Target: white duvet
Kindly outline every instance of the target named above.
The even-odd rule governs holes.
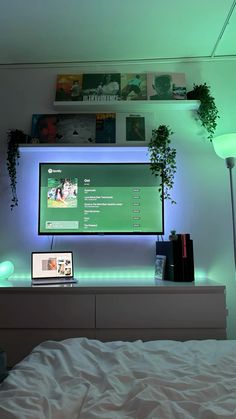
[[[10,373],[8,377],[0,386],[0,419],[78,419],[106,418],[113,419],[154,419],[191,419],[236,418],[236,341],[217,341],[213,340],[180,342],[169,341],[135,342],[117,342],[105,343],[84,338],[75,338],[59,342],[48,341],[37,346],[32,353],[16,366]]]

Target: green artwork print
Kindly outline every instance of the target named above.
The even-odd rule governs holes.
[[[73,208],[77,207],[78,182],[77,178],[71,179],[64,178],[62,179],[52,178],[48,178],[47,205],[48,208]]]

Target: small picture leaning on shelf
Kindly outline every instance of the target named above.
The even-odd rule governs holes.
[[[56,86],[56,91],[55,100],[58,101],[82,101],[82,88],[83,74],[72,74],[70,75],[57,75]]]
[[[146,73],[122,73],[121,76],[121,100],[146,100],[147,98],[147,77]]]
[[[183,100],[187,98],[186,93],[186,88],[185,73],[177,73],[158,72],[154,73],[147,73],[147,94],[149,100]]]
[[[136,115],[132,115],[127,117],[126,118],[126,141],[145,141],[145,118],[142,116]]]
[[[164,280],[165,276],[166,258],[166,256],[164,255],[156,255],[155,266],[155,280]]]
[[[113,101],[120,100],[120,73],[96,73],[92,74],[83,74],[82,93],[82,101]]]
[[[114,113],[97,113],[96,116],[96,135],[95,142],[98,143],[107,143],[107,144],[116,142],[116,114]]]

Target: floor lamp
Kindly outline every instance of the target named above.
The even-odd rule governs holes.
[[[235,271],[236,269],[236,244],[235,219],[234,200],[233,185],[232,170],[235,164],[236,152],[236,133],[230,133],[213,138],[213,143],[214,149],[217,155],[225,160],[226,166],[229,170],[230,188],[231,199],[232,215],[233,239],[234,251],[234,255]]]

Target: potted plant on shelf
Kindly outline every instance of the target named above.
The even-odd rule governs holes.
[[[213,137],[217,124],[217,119],[219,118],[218,111],[217,107],[215,103],[215,100],[211,93],[210,88],[206,83],[197,85],[198,84],[193,84],[193,89],[186,94],[188,99],[200,100],[200,105],[197,111],[197,115],[202,125],[206,130],[208,134],[207,138],[212,142]]]
[[[171,142],[170,136],[174,133],[172,131],[167,125],[161,125],[156,129],[152,129],[152,136],[148,146],[148,150],[150,157],[151,172],[156,176],[159,175],[161,176],[161,182],[159,190],[161,198],[168,200],[173,204],[177,202],[171,198],[170,191],[173,187],[174,183],[174,177],[176,170],[176,149],[170,146]]]
[[[7,168],[10,180],[11,191],[12,195],[11,204],[11,210],[18,205],[18,200],[16,188],[17,180],[17,172],[16,167],[19,163],[20,154],[19,149],[19,144],[28,142],[29,136],[22,131],[17,129],[10,129],[7,134],[8,141],[7,146]]]
[[[171,230],[169,235],[169,239],[170,241],[174,241],[178,240],[178,236],[176,232],[176,230]]]

